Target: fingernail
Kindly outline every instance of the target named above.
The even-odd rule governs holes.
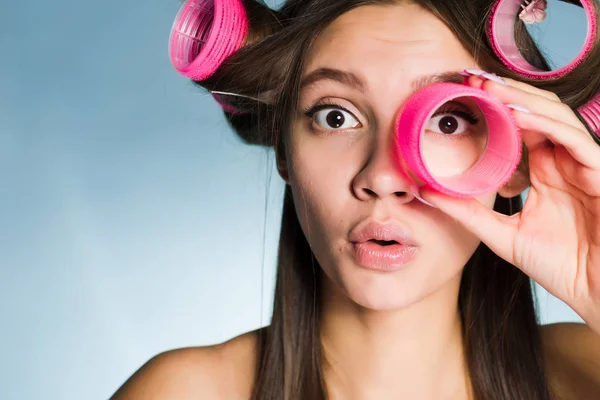
[[[506,82],[502,78],[497,75],[493,73],[485,73],[481,75],[481,77],[498,83],[504,85],[506,85]]]
[[[469,68],[464,70],[464,73],[469,75],[464,75],[462,76],[475,75],[480,76],[487,73],[488,72],[479,69]],[[463,74],[462,72],[461,74]]]
[[[520,105],[514,104],[507,104],[506,107],[519,111],[526,113],[531,113],[531,111],[527,108]]]
[[[426,205],[427,205],[433,208],[438,209],[438,207],[426,201],[422,198],[419,196],[415,196],[417,199]]]
[[[414,195],[416,199],[417,199],[421,202],[433,208],[435,208],[437,209],[438,207],[428,202],[421,197],[420,196],[419,188],[416,186],[412,186],[411,189],[412,194]]]

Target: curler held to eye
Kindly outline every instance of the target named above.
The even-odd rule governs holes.
[[[399,113],[396,126],[398,152],[408,167],[424,184],[436,190],[455,197],[474,197],[497,190],[507,182],[518,166],[522,150],[520,133],[508,108],[483,90],[452,83],[442,83],[429,86],[411,96]]]

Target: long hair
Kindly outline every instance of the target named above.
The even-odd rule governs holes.
[[[463,269],[458,302],[468,369],[476,399],[547,400],[554,398],[546,373],[532,280],[517,268],[500,258],[482,242]],[[260,99],[250,113],[225,115],[232,128],[245,143],[273,148],[278,159],[282,157],[292,111],[297,106],[300,75],[306,55],[316,36],[337,17],[354,8],[366,5],[393,5],[395,0],[288,0],[276,13],[259,1],[244,0],[248,7],[263,17],[251,18],[254,32],[267,32],[262,36],[255,34],[252,40],[226,60],[213,76],[204,81],[195,83],[207,89],[235,93]],[[319,297],[321,284],[318,264],[298,221],[290,188],[286,185],[278,254],[276,283],[271,324],[260,331],[253,400],[325,400],[327,396],[322,367],[322,352],[319,333],[320,320]],[[592,53],[577,69],[565,77],[549,81],[532,81],[517,75],[497,60],[487,39],[485,23],[494,2],[489,0],[413,0],[446,23],[482,68],[500,75],[524,81],[557,94],[562,101],[574,108],[587,103],[600,89],[600,46],[595,43]],[[527,60],[538,68],[549,70],[548,65],[521,22],[517,21],[516,40]],[[509,215],[522,211],[523,204],[520,196],[508,199],[497,196],[494,211]],[[268,29],[262,29],[256,24],[268,24]],[[600,16],[600,7],[596,4],[596,13]]]

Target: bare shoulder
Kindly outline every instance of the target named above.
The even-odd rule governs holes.
[[[222,398],[233,399],[246,399],[250,397],[254,379],[258,335],[259,329],[235,337],[225,342],[211,346],[183,348],[172,350],[156,355],[135,372],[111,398],[111,400],[159,400],[174,399],[183,400],[192,399],[197,400]]]
[[[555,323],[541,326],[543,348],[546,365],[551,384],[560,398],[565,400],[578,399],[596,398],[600,392],[600,336],[591,330],[586,324],[578,323]]]

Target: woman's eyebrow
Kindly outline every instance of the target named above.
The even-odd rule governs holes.
[[[344,71],[337,69],[323,67],[315,70],[305,76],[302,80],[300,86],[300,90],[302,90],[309,86],[313,85],[318,82],[324,80],[328,80],[340,83],[353,89],[364,92],[366,86],[363,80],[357,75],[349,71]]]
[[[433,84],[442,83],[454,83],[461,84],[464,82],[464,78],[459,72],[453,71],[450,71],[441,73],[422,76],[412,82],[412,87],[413,91],[417,91]]]
[[[315,70],[308,74],[301,80],[300,91],[320,81],[327,80],[337,82],[364,93],[367,85],[364,80],[353,72],[330,68],[323,67]],[[417,91],[427,86],[437,83],[457,83],[462,84],[464,79],[459,72],[451,71],[446,72],[422,76],[415,80],[411,84],[413,91]]]

